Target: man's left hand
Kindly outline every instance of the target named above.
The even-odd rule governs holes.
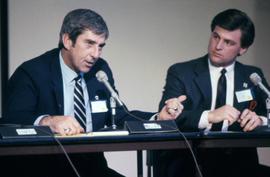
[[[262,125],[262,119],[254,112],[248,109],[245,109],[242,113],[239,119],[238,118],[238,122],[239,122],[241,127],[242,127],[245,132],[254,130],[256,127]]]

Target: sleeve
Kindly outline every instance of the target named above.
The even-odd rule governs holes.
[[[191,88],[191,84],[192,84],[190,81],[192,77],[189,72],[180,72],[182,71],[184,66],[176,65],[172,65],[168,70],[166,80],[166,84],[165,84],[163,93],[162,98],[159,105],[159,109],[160,111],[165,104],[165,101],[171,98],[179,97],[181,95],[186,95],[188,99],[183,102],[184,108],[183,112],[177,117],[176,122],[178,126],[181,131],[196,131],[198,130],[199,122],[201,116],[205,108],[203,108],[203,104],[199,104],[198,106],[194,106],[193,101],[194,103],[194,101],[191,94],[192,94],[192,90],[187,90]]]
[[[35,111],[36,110],[37,96],[37,90],[30,75],[22,68],[24,67],[19,67],[14,73],[10,79],[8,83],[7,100],[5,100],[5,103],[3,115],[3,123],[15,124],[19,124],[32,125],[38,116]]]

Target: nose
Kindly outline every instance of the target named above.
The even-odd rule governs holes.
[[[224,45],[222,41],[223,40],[218,40],[216,44],[216,49],[219,50],[223,49],[224,46],[222,45]]]
[[[99,58],[100,54],[100,51],[98,46],[94,46],[94,48],[93,46],[90,54],[91,56],[92,57],[96,59]]]

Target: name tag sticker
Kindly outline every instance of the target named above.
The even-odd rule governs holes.
[[[236,96],[238,103],[249,101],[253,100],[253,97],[250,89],[244,89],[246,90],[238,91],[236,92]]]
[[[145,129],[161,129],[161,126],[159,124],[155,123],[145,123],[143,124]]]
[[[94,113],[98,113],[107,112],[108,110],[106,103],[106,101],[104,100],[102,101],[91,101],[91,108],[92,108],[91,112]]]
[[[20,135],[36,135],[37,133],[35,129],[31,128],[27,128],[23,129],[16,129],[17,134]]]

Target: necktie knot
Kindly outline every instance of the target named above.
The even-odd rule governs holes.
[[[227,71],[224,67],[221,71],[221,75],[225,75],[225,74]]]
[[[75,82],[79,82],[78,81],[80,82],[82,78],[83,77],[79,74],[78,76],[74,78]]]

